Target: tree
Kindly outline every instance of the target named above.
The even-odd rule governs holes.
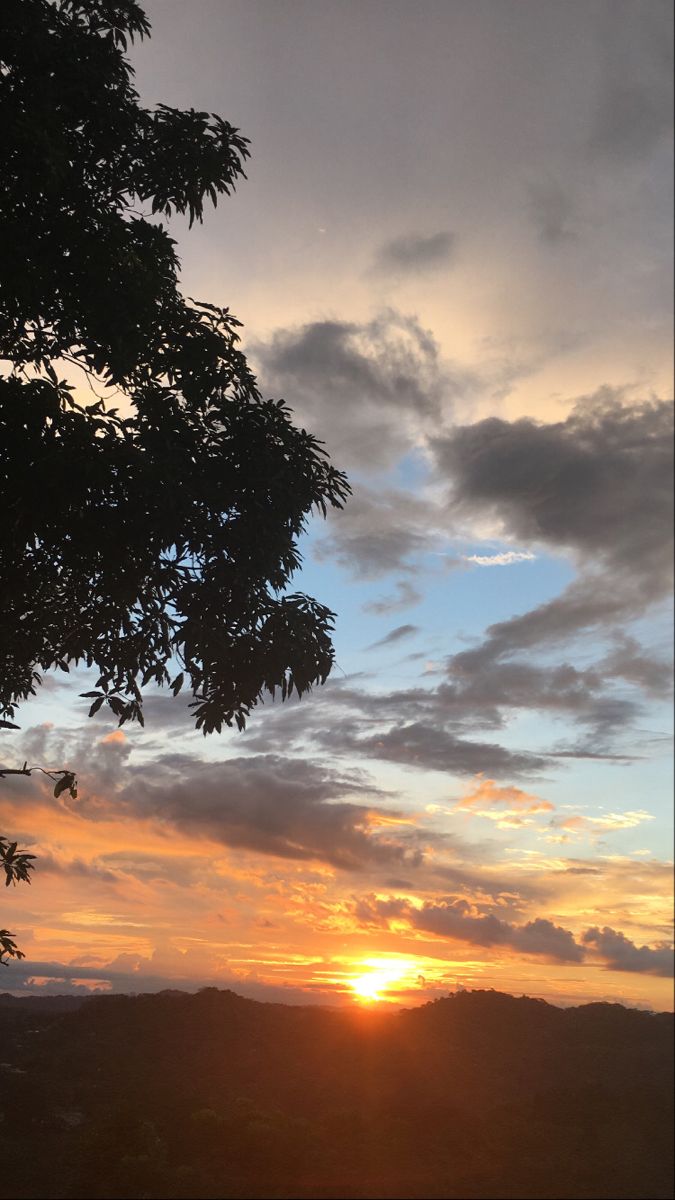
[[[238,321],[226,309],[184,298],[179,291],[176,247],[159,218],[178,212],[201,222],[204,204],[230,192],[243,172],[249,144],[239,131],[214,114],[141,106],[124,53],[129,39],[149,33],[148,22],[135,0],[5,0],[0,9],[0,216],[4,233],[0,268],[0,355],[11,367],[0,379],[0,712],[10,718],[41,681],[41,671],[82,663],[98,671],[89,715],[106,703],[120,722],[142,719],[142,688],[149,684],[191,687],[194,723],[206,733],[244,721],[265,692],[302,695],[331,671],[333,612],[310,597],[287,590],[300,558],[297,542],[311,510],[342,506],[350,488],[314,437],[293,425],[285,402],[263,399],[238,343]],[[71,380],[77,367],[92,387],[90,402],[78,400]]]

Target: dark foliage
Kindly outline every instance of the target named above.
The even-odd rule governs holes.
[[[464,993],[402,1013],[293,1007],[249,1002],[231,993],[209,988],[193,997],[176,991],[153,996],[96,998],[69,1012],[75,1001],[65,998],[0,1002],[0,1034],[5,1045],[0,1153],[21,1169],[0,1181],[0,1195],[16,1200],[88,1197],[210,1198],[430,1197],[456,1199],[665,1200],[672,1195],[672,1018],[600,1003],[567,1010],[491,992]]]
[[[17,703],[34,692],[42,671],[81,662],[99,671],[90,713],[107,703],[120,721],[142,719],[141,688],[149,683],[192,688],[195,723],[206,733],[244,720],[265,690],[301,694],[328,676],[333,660],[331,611],[307,596],[286,592],[299,559],[297,541],[310,511],[341,506],[349,487],[311,435],[294,427],[283,401],[263,400],[238,344],[237,323],[228,310],[186,299],[178,291],[175,245],[158,218],[178,213],[201,221],[204,203],[229,193],[243,174],[248,141],[224,119],[203,112],[141,107],[124,54],[128,40],[148,33],[146,17],[134,0],[4,0],[0,8],[0,215],[0,355],[12,368],[0,380],[0,712],[12,717]],[[75,402],[72,384],[83,370],[91,386],[91,403]]]
[[[30,872],[33,868],[34,855],[18,849],[17,841],[10,842],[4,837],[0,836],[0,868],[4,874],[5,887],[15,886],[18,881],[30,883]],[[11,931],[3,928],[0,932],[0,964],[6,965],[9,959],[14,958],[20,959],[26,956],[17,946]]]
[[[16,841],[10,842],[6,837],[0,836],[0,868],[4,871],[6,887],[15,886],[17,882],[31,883],[30,873],[34,868],[35,855],[19,849]],[[25,761],[22,768],[0,768],[0,780],[7,775],[16,775],[29,776],[36,771],[48,776],[55,781],[54,797],[58,798],[63,792],[68,791],[72,799],[77,799],[77,785],[74,773],[67,770],[47,770],[41,767],[29,767]],[[25,955],[17,946],[12,933],[8,929],[0,928],[0,965],[6,965],[11,958],[22,959]]]

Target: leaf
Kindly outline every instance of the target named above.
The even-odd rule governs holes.
[[[68,772],[64,772],[63,777],[56,783],[53,794],[56,799],[65,791],[73,789],[75,782],[74,774]]]

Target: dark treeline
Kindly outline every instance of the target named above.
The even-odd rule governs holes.
[[[22,1000],[0,997],[0,1156],[0,1194],[9,1200],[67,1198],[386,1197],[508,1198],[514,1197],[659,1199],[672,1196],[672,1017],[602,1003],[567,1009],[492,992],[460,993],[410,1011],[340,1010],[256,1003],[229,992],[207,989],[195,995],[169,991],[158,995]]]

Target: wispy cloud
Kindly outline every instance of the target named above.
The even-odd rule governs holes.
[[[370,645],[367,649],[372,650],[378,648],[382,648],[399,642],[404,639],[409,638],[419,631],[419,627],[412,624],[404,624],[395,628],[390,631],[380,639]]]
[[[384,243],[376,253],[374,261],[374,270],[380,273],[389,274],[398,272],[413,274],[435,270],[452,262],[457,237],[449,231],[440,231],[435,233],[426,235],[417,233],[399,236]]]
[[[363,610],[378,615],[386,615],[417,606],[423,599],[422,593],[407,580],[403,579],[396,582],[394,593],[383,596],[376,600],[363,604]]]
[[[528,551],[507,551],[488,555],[466,555],[462,556],[463,561],[469,562],[479,566],[487,567],[498,566],[505,566],[524,561],[535,561],[536,555]]]

